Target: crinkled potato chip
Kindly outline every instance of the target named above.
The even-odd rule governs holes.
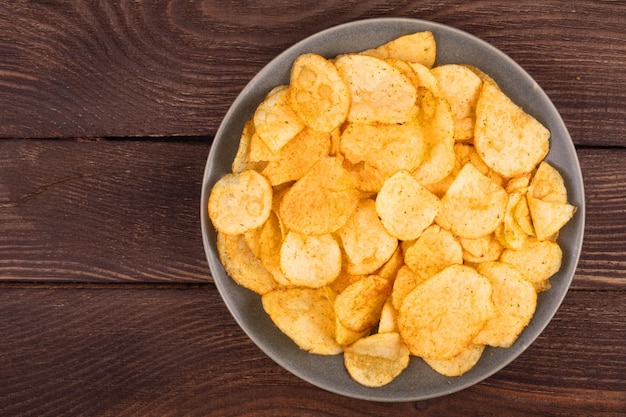
[[[349,172],[342,167],[339,159],[331,157],[325,157],[317,161],[310,170],[287,191],[280,205],[279,214],[285,226],[289,229],[305,235],[320,235],[334,232],[345,224],[349,218],[357,208],[360,196],[353,179]]]
[[[528,238],[520,250],[506,249],[501,256],[500,261],[513,265],[521,272],[523,277],[534,285],[536,290],[538,291],[547,289],[546,285],[550,277],[560,270],[562,259],[562,251],[560,247],[557,243],[550,241],[539,241],[534,238]]]
[[[346,119],[350,105],[350,93],[347,87],[336,68],[332,63],[321,56],[313,53],[301,55],[295,59],[292,67],[289,91],[292,107],[297,115],[309,126],[317,131],[329,133],[339,126]]]
[[[302,349],[314,354],[327,355],[334,355],[342,352],[342,348],[335,340],[335,318],[332,302],[328,299],[325,289],[296,288],[288,288],[265,293],[261,298],[264,309],[278,328]]]
[[[492,298],[496,307],[497,313],[485,326],[474,339],[474,343],[480,343],[498,347],[510,347],[517,339],[522,330],[527,326],[534,314],[536,308],[537,294],[532,284],[523,278],[518,269],[508,264],[499,262],[488,262],[478,265],[478,272],[489,279],[492,285]]]
[[[405,262],[408,267],[422,279],[427,279],[451,265],[463,263],[463,250],[461,245],[454,235],[449,231],[435,224],[427,228],[415,242],[407,246],[405,253]]]
[[[225,270],[232,279],[240,285],[258,294],[262,295],[279,287],[279,285],[271,274],[254,255],[248,246],[243,235],[231,235],[219,232],[217,233],[217,248],[220,260]]]
[[[476,125],[474,143],[479,154],[488,166],[503,176],[509,178],[532,171],[543,158],[547,155],[549,148],[550,131],[539,122],[514,103],[495,84],[487,82],[483,86],[476,107]]]
[[[416,239],[433,221],[441,206],[440,200],[423,186],[407,171],[399,171],[386,180],[376,198],[376,210],[384,226],[391,235],[401,240],[407,240]]]
[[[225,175],[216,182],[212,189],[209,197],[208,206],[209,217],[218,231],[229,234],[240,234],[261,226],[268,218],[271,210],[273,191],[265,177],[252,170],[247,170],[242,172]]]
[[[351,95],[351,104],[347,119],[351,122],[366,123],[382,123],[387,124],[404,123],[410,120],[416,112],[415,102],[417,91],[410,81],[398,70],[382,59],[364,55],[349,54],[340,56],[335,60],[335,64],[348,87]]]
[[[295,113],[289,103],[289,92],[287,86],[279,86],[270,92],[256,110],[254,116],[255,131],[272,152],[276,152],[283,146],[297,135],[305,126],[305,125]]]
[[[280,265],[281,269],[290,283],[299,286],[318,288],[328,284],[337,278],[341,270],[341,251],[335,238],[329,234],[309,236],[290,231],[285,238],[280,248]]]
[[[376,212],[376,202],[370,199],[366,199],[361,201],[356,210],[344,226],[337,231],[346,258],[345,270],[351,274],[368,274],[372,273],[382,266],[392,256],[398,245],[398,240],[389,234],[381,222]]]
[[[369,275],[353,283],[337,296],[335,300],[334,306],[337,316],[344,326],[356,332],[361,332],[369,329],[376,325],[379,319],[382,308],[389,295],[391,288],[390,283],[386,280],[376,275]]]
[[[405,297],[398,312],[398,326],[402,337],[412,354],[427,359],[450,359],[461,353],[484,326],[495,314],[496,310],[492,300],[492,290],[490,282],[472,268],[464,265],[452,265],[419,285]]]
[[[451,377],[459,376],[465,373],[475,366],[484,351],[485,345],[473,343],[463,349],[459,354],[452,358],[443,360],[431,359],[424,359],[427,364],[435,371],[443,375]]]
[[[383,386],[394,380],[409,364],[409,351],[397,333],[389,332],[391,333],[379,333],[360,339],[344,351],[344,363],[348,372],[354,380],[365,386],[374,388]]]
[[[375,48],[361,52],[362,54],[372,56],[383,59],[391,58],[413,63],[417,63],[425,66],[431,68],[434,64],[436,56],[436,41],[431,31],[423,31],[402,36],[388,42]]]
[[[508,195],[503,188],[478,171],[472,163],[467,163],[458,174],[441,200],[441,208],[438,213],[435,220],[440,226],[451,231],[458,236],[468,238],[478,238],[492,233],[503,219],[508,199]]]

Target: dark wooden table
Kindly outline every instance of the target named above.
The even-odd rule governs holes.
[[[392,1],[337,2],[333,1],[98,1],[5,1],[0,8],[0,351],[0,415],[5,416],[284,416],[397,415],[433,416],[626,416],[626,4],[618,1]],[[199,210],[201,179],[213,135],[231,102],[258,70],[285,48],[315,32],[351,20],[386,16],[414,17],[444,23],[481,37],[511,56],[537,80],[561,112],[577,148],[586,187],[587,221],[582,257],[569,294],[546,331],[516,361],[482,383],[452,395],[415,403],[375,403],[341,397],[305,383],[275,364],[252,343],[232,319],[212,282],[201,241]]]

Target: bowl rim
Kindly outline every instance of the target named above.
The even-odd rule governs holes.
[[[356,20],[330,27],[305,38],[289,47],[268,62],[244,87],[230,106],[215,135],[206,163],[202,185],[200,210],[203,245],[213,279],[222,299],[234,319],[247,336],[268,356],[285,369],[308,383],[331,392],[353,398],[386,402],[398,402],[424,400],[454,393],[485,380],[518,358],[546,328],[561,305],[573,279],[580,257],[584,235],[585,214],[584,183],[574,144],[558,111],[548,96],[527,72],[516,62],[503,52],[480,38],[456,28],[440,23],[419,19],[400,17],[383,17]],[[474,64],[478,62],[462,62],[464,51],[455,51],[441,58],[439,38],[443,36],[459,40],[483,53],[496,62],[478,66],[494,78],[503,91],[519,105],[558,134],[558,149],[553,149],[554,133],[551,138],[550,151],[546,158],[564,174],[569,200],[578,207],[574,218],[564,227],[562,236],[573,237],[573,242],[566,246],[562,245],[564,261],[560,271],[550,280],[555,280],[550,291],[539,293],[537,313],[512,347],[506,349],[507,353],[487,355],[469,372],[459,377],[438,379],[441,388],[419,392],[420,386],[417,382],[401,390],[393,389],[399,384],[408,384],[401,376],[389,385],[375,389],[323,379],[309,371],[319,360],[322,368],[333,369],[337,364],[326,357],[305,353],[310,358],[294,353],[297,358],[285,357],[285,351],[291,355],[293,350],[272,346],[275,338],[282,338],[277,334],[263,338],[241,313],[241,292],[233,287],[233,281],[226,274],[216,253],[215,242],[216,233],[210,221],[206,208],[211,187],[224,171],[229,169],[233,158],[222,158],[222,150],[233,125],[241,126],[244,113],[249,117],[277,78],[271,73],[280,73],[283,81],[288,80],[288,70],[296,56],[304,52],[316,52],[328,58],[338,55],[341,47],[328,47],[328,38],[341,35],[350,36],[350,43],[363,43],[358,50],[345,45],[343,52],[355,52],[379,45],[400,35],[423,30],[431,30],[437,41],[437,59],[434,66],[459,59],[457,63]],[[256,313],[265,314],[261,307],[246,305]],[[508,82],[509,76],[522,85],[522,90]],[[496,365],[484,366],[487,359],[497,360]],[[499,348],[486,347],[485,352],[497,352]],[[383,31],[388,39],[380,38],[378,31]],[[420,362],[419,358],[412,357],[411,362]],[[239,141],[239,134],[229,140]],[[374,39],[381,39],[378,44],[373,44]],[[492,67],[496,69],[496,74],[488,70]],[[542,315],[537,317],[540,304]]]

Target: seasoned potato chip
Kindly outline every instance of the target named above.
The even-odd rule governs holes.
[[[383,306],[381,313],[377,333],[383,333],[398,332],[397,323],[397,311],[394,307],[389,297]]]
[[[518,192],[523,194],[527,193],[530,182],[531,174],[529,173],[524,173],[511,179],[510,178],[506,184],[505,189],[508,193]]]
[[[433,224],[425,230],[417,240],[406,248],[405,253],[405,262],[408,267],[422,279],[427,279],[451,265],[463,263],[463,251],[461,245],[450,231],[446,230],[435,224]]]
[[[364,386],[371,387],[380,387],[389,383],[405,369],[409,363],[409,351],[397,333],[379,333],[360,339],[344,351],[344,363],[347,370],[353,379]]]
[[[336,295],[342,292],[349,286],[353,283],[361,279],[366,277],[368,275],[353,275],[348,273],[342,268],[338,277],[332,282],[328,286]]]
[[[244,125],[240,139],[238,150],[236,155],[232,163],[231,167],[232,173],[239,173],[244,171],[248,169],[253,169],[250,162],[249,157],[250,145],[251,139],[255,133],[254,124],[252,119],[249,119]]]
[[[401,240],[408,240],[415,239],[432,223],[440,208],[440,202],[438,198],[419,183],[406,171],[399,171],[386,180],[376,198],[376,210],[384,226],[391,235]]]
[[[521,228],[528,236],[535,236],[534,227],[532,222],[528,205],[527,200],[528,195],[524,193],[524,195],[517,205],[514,210],[514,217],[516,222]]]
[[[350,54],[340,56],[336,59],[335,64],[348,87],[351,95],[351,104],[347,119],[351,122],[368,123],[382,123],[387,124],[404,123],[410,120],[416,112],[415,102],[416,98],[416,90],[410,81],[398,70],[382,59],[364,55]]]
[[[443,375],[451,377],[459,376],[465,373],[475,366],[482,355],[485,345],[473,343],[466,347],[457,355],[452,358],[443,360],[431,359],[424,359],[427,364],[435,371]]]
[[[441,93],[439,87],[438,81],[427,66],[421,64],[416,62],[408,62],[415,74],[416,87],[420,88],[424,88],[428,90],[436,97],[441,97]]]
[[[358,340],[369,335],[371,328],[361,332],[356,332],[344,326],[342,322],[336,317],[335,323],[336,321],[335,334],[335,339],[339,345],[343,346],[347,346],[352,344]]]
[[[528,235],[518,223],[515,214],[516,209],[519,203],[524,199],[524,195],[517,192],[509,194],[509,196],[503,221],[497,229],[496,231],[496,235],[501,244],[507,248],[516,249],[520,249],[528,237]]]
[[[476,107],[476,125],[474,141],[477,150],[481,157],[489,167],[503,176],[509,178],[532,171],[547,154],[549,149],[549,143],[550,131],[535,119],[514,103],[494,84],[488,82],[483,85]]]
[[[279,287],[273,276],[269,272],[255,256],[247,245],[243,235],[231,235],[219,232],[217,233],[217,248],[220,260],[225,270],[232,279],[240,285],[258,294],[262,295]]]
[[[431,68],[434,64],[436,56],[436,41],[431,31],[424,31],[401,36],[378,47],[361,52],[362,54],[384,59],[393,58],[412,63],[417,63],[425,66]]]
[[[280,266],[287,279],[294,285],[307,287],[318,288],[328,284],[337,278],[341,269],[341,251],[338,243],[332,235],[328,234],[323,235],[309,236],[290,231],[285,238],[280,248]]]
[[[468,238],[478,238],[492,233],[503,219],[508,199],[508,195],[503,188],[478,171],[473,164],[467,163],[460,171],[441,200],[441,208],[438,213],[435,220],[440,226],[451,231],[458,236]]]
[[[415,273],[406,264],[400,268],[394,281],[391,295],[392,305],[397,311],[400,307],[402,302],[407,295],[421,283],[425,280],[425,278]]]
[[[474,338],[474,343],[478,343],[498,347],[510,347],[517,339],[522,330],[527,326],[534,314],[536,307],[537,294],[532,284],[523,278],[518,269],[508,264],[499,262],[487,262],[478,265],[478,272],[489,279],[492,285],[492,298],[496,307],[497,313]]]
[[[360,202],[359,206],[344,226],[337,231],[345,254],[346,261],[345,270],[351,274],[370,274],[379,268],[391,257],[398,245],[398,240],[389,234],[381,222],[376,212],[376,202],[370,199],[365,199]]]
[[[546,240],[558,232],[573,216],[576,210],[575,206],[565,203],[557,203],[546,201],[531,197],[527,197],[528,205],[537,240]]]
[[[392,255],[389,259],[376,273],[378,275],[386,279],[391,282],[394,281],[399,270],[404,264],[404,257],[402,251],[402,249],[399,244],[396,249]]]
[[[452,265],[419,285],[405,297],[398,312],[398,326],[402,337],[412,354],[427,359],[451,359],[461,353],[495,313],[495,308],[491,299],[492,291],[490,282],[472,268],[464,265]]]
[[[342,227],[357,208],[360,196],[352,177],[342,166],[339,159],[331,157],[325,157],[317,161],[310,170],[287,191],[280,205],[279,214],[285,226],[289,229],[305,235],[318,235],[331,233]]]
[[[261,228],[257,229],[257,233],[258,257],[264,266],[272,275],[277,282],[283,286],[289,286],[293,284],[287,279],[282,270],[280,264],[280,252],[282,243],[284,238],[283,233],[278,216],[273,211],[269,218]]]
[[[401,170],[412,171],[420,165],[423,158],[424,142],[420,126],[414,122],[401,125],[350,123],[341,134],[340,152],[353,164],[363,162],[376,168],[384,179]]]
[[[240,234],[260,226],[268,219],[272,205],[272,187],[264,177],[255,171],[247,170],[242,172],[225,175],[216,182],[211,191],[208,203],[209,216],[213,224],[218,231],[229,234]]]
[[[559,172],[547,162],[542,161],[539,165],[531,181],[528,189],[528,193],[530,197],[543,200],[549,202],[564,204],[567,204],[567,192],[563,178]]]
[[[264,309],[279,329],[290,338],[302,349],[314,354],[327,355],[334,355],[342,352],[342,348],[335,340],[335,318],[332,302],[328,299],[325,289],[295,288],[276,290],[262,295],[262,304]]]
[[[257,108],[254,114],[254,123],[256,132],[262,140],[272,152],[276,152],[283,146],[297,135],[305,126],[293,110],[289,101],[289,91],[287,86],[281,86],[272,90]]]
[[[498,259],[504,249],[493,233],[485,236],[473,239],[463,238],[458,238],[459,241],[463,249],[463,259],[468,262],[475,263],[494,261]]]
[[[382,308],[389,295],[391,287],[388,281],[376,275],[369,275],[359,280],[354,282],[338,295],[335,301],[334,306],[337,316],[344,326],[356,332],[361,332],[369,329],[376,325],[379,319]]]
[[[474,138],[475,115],[476,105],[482,84],[481,79],[473,72],[465,66],[454,64],[449,64],[436,67],[431,70],[437,81],[442,95],[450,105],[454,121],[454,137],[456,141],[465,141]]]
[[[317,54],[309,53],[298,56],[294,61],[291,72],[291,77],[289,90],[290,94],[290,103],[296,114],[309,126],[317,131],[329,133],[340,125],[346,119],[350,105],[350,94],[348,88],[339,74],[336,67],[329,61]]]
[[[545,285],[550,277],[560,270],[562,259],[562,252],[560,247],[557,243],[550,241],[538,241],[533,238],[529,238],[519,250],[506,249],[501,256],[501,261],[512,265],[520,271],[525,279],[532,283],[537,291],[543,290],[547,289]]]
[[[464,165],[469,162],[484,175],[499,185],[504,185],[504,181],[501,176],[486,165],[472,144],[468,143],[455,143],[454,148],[456,160],[456,165],[457,171],[452,173],[457,174]]]

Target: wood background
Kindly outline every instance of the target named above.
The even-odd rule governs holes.
[[[391,416],[626,416],[626,130],[626,4],[620,1],[411,1],[104,1],[20,0],[0,5],[0,387],[0,416],[262,416],[285,415],[322,416],[364,415]],[[281,51],[316,31],[352,20],[385,16],[413,17],[445,23],[485,39],[520,63],[550,96],[563,117],[577,148],[586,188],[587,223],[581,260],[571,289],[553,321],[535,343],[514,362],[482,383],[450,396],[414,403],[386,404],[349,399],[317,389],[288,373],[264,355],[237,326],[213,286],[201,242],[199,212],[201,180],[212,138],[232,101],[255,73]]]

